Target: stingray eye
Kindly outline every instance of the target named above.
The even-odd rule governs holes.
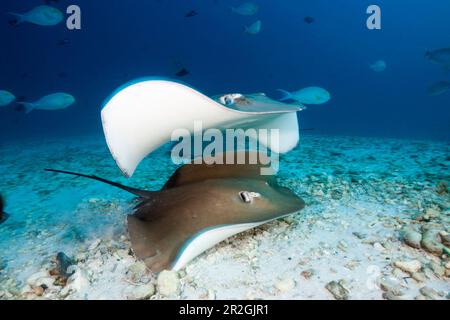
[[[240,94],[229,94],[225,95],[220,98],[220,102],[225,105],[228,106],[230,106],[236,103],[236,100],[241,99],[243,96]]]
[[[227,105],[232,105],[234,101],[232,97],[228,96],[224,97],[224,103]]]
[[[241,191],[239,194],[239,195],[241,199],[244,203],[252,203],[254,198],[258,198],[262,196],[258,193],[245,191]]]
[[[231,95],[226,95],[221,97],[220,99],[222,104],[226,105],[227,106],[233,105],[234,103],[234,99],[233,95],[229,94]]]
[[[239,195],[242,201],[246,203],[251,203],[252,201],[252,200],[249,195],[248,192],[243,191],[239,193]]]

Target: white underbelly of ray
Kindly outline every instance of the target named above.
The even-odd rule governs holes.
[[[270,221],[271,220],[262,222],[232,225],[223,226],[202,232],[191,239],[184,247],[179,254],[173,265],[172,270],[178,271],[186,266],[189,262],[202,253],[230,237],[237,234],[257,227]]]
[[[218,226],[220,227],[213,228],[206,231],[202,231],[187,241],[179,252],[177,257],[172,265],[172,270],[178,271],[184,268],[192,260],[207,250],[219,243],[235,235],[257,227],[276,220],[285,218],[295,213],[293,212],[278,217],[276,218],[258,222],[241,224]]]
[[[259,142],[278,153],[284,153],[295,147],[299,139],[296,111],[301,110],[297,107],[286,106],[286,110],[281,109],[277,103],[272,110],[266,107],[260,112],[245,112],[231,109],[217,102],[189,87],[173,82],[161,80],[150,80],[136,83],[118,91],[105,105],[101,113],[104,132],[108,146],[118,166],[127,177],[132,176],[138,164],[150,153],[165,143],[169,141],[176,130],[185,129],[190,133],[194,132],[194,123],[201,119],[204,131],[209,128],[224,129],[231,128],[278,129],[280,139],[274,143],[269,139],[263,138]]]

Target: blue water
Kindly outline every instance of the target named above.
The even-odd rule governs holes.
[[[54,27],[43,27],[27,24],[12,27],[7,23],[11,18],[6,12],[24,12],[44,2],[36,0],[2,0],[0,6],[0,66],[0,89],[8,89],[17,96],[32,100],[56,91],[64,91],[74,95],[78,103],[67,110],[55,112],[33,112],[27,115],[14,111],[14,105],[0,108],[0,137],[9,141],[20,138],[76,136],[82,134],[102,134],[99,113],[102,102],[115,88],[132,79],[145,76],[160,76],[176,78],[175,73],[183,66],[191,72],[181,80],[210,95],[227,92],[265,92],[275,97],[277,88],[294,90],[313,85],[324,87],[332,93],[332,100],[327,104],[310,108],[299,116],[302,128],[314,128],[317,133],[448,140],[450,136],[450,92],[433,98],[427,94],[427,87],[438,80],[450,80],[450,75],[423,57],[426,51],[450,46],[450,1],[435,0],[432,5],[420,0],[375,1],[382,8],[382,30],[369,31],[366,27],[366,9],[373,1],[293,0],[254,0],[261,8],[252,18],[231,13],[230,6],[244,2],[237,0],[167,0],[153,1],[95,0],[58,1],[51,4],[63,10],[70,4],[78,4],[82,11],[82,30],[69,32],[64,23]],[[245,35],[242,28],[258,19],[262,21],[262,32],[254,36]],[[387,63],[386,72],[376,73],[369,69],[368,64],[383,58]],[[312,16],[316,22],[307,25],[303,20],[305,16]],[[183,15],[193,9],[199,14],[187,19]],[[69,44],[62,46],[57,43],[68,38]]]

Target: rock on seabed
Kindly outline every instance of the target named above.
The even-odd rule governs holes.
[[[179,277],[177,272],[164,270],[158,275],[157,282],[158,292],[162,295],[168,297],[177,294],[179,290]]]

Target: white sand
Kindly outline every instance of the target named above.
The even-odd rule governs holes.
[[[437,195],[436,186],[439,181],[450,181],[450,147],[448,143],[318,136],[308,135],[302,139],[300,147],[282,158],[279,181],[305,199],[307,207],[298,214],[237,236],[215,247],[193,261],[179,275],[179,291],[168,298],[199,299],[334,299],[325,286],[332,281],[340,282],[347,291],[349,299],[381,299],[384,292],[389,291],[388,298],[426,298],[419,291],[423,286],[436,290],[421,289],[428,298],[445,299],[450,291],[448,255],[435,256],[422,249],[414,249],[404,244],[400,238],[400,230],[406,226],[422,227],[428,225],[443,231],[450,231],[450,194]],[[121,177],[101,138],[82,137],[75,139],[30,142],[0,147],[0,175],[0,190],[5,197],[11,218],[0,227],[0,299],[30,298],[107,299],[139,298],[142,290],[150,290],[152,286],[142,287],[143,284],[156,284],[156,276],[143,270],[142,265],[129,255],[125,218],[132,206],[132,197],[121,191],[92,181],[56,175],[42,171],[47,167],[92,173],[131,185],[154,190],[160,188],[176,168],[171,164],[166,150],[162,150],[149,157],[138,169],[135,177],[129,181]],[[51,286],[39,298],[25,281],[31,274],[49,269],[51,258],[61,251],[78,259],[77,271],[66,288]],[[423,282],[412,279],[411,275],[393,267],[394,261],[419,260]],[[434,208],[439,215],[426,222],[419,222],[415,218],[430,208]],[[384,276],[391,285],[389,290],[383,290],[377,285]],[[151,299],[162,298],[157,289]],[[101,240],[98,246],[89,248],[97,239]],[[402,296],[392,295],[401,290]],[[439,274],[443,269],[447,276]]]

